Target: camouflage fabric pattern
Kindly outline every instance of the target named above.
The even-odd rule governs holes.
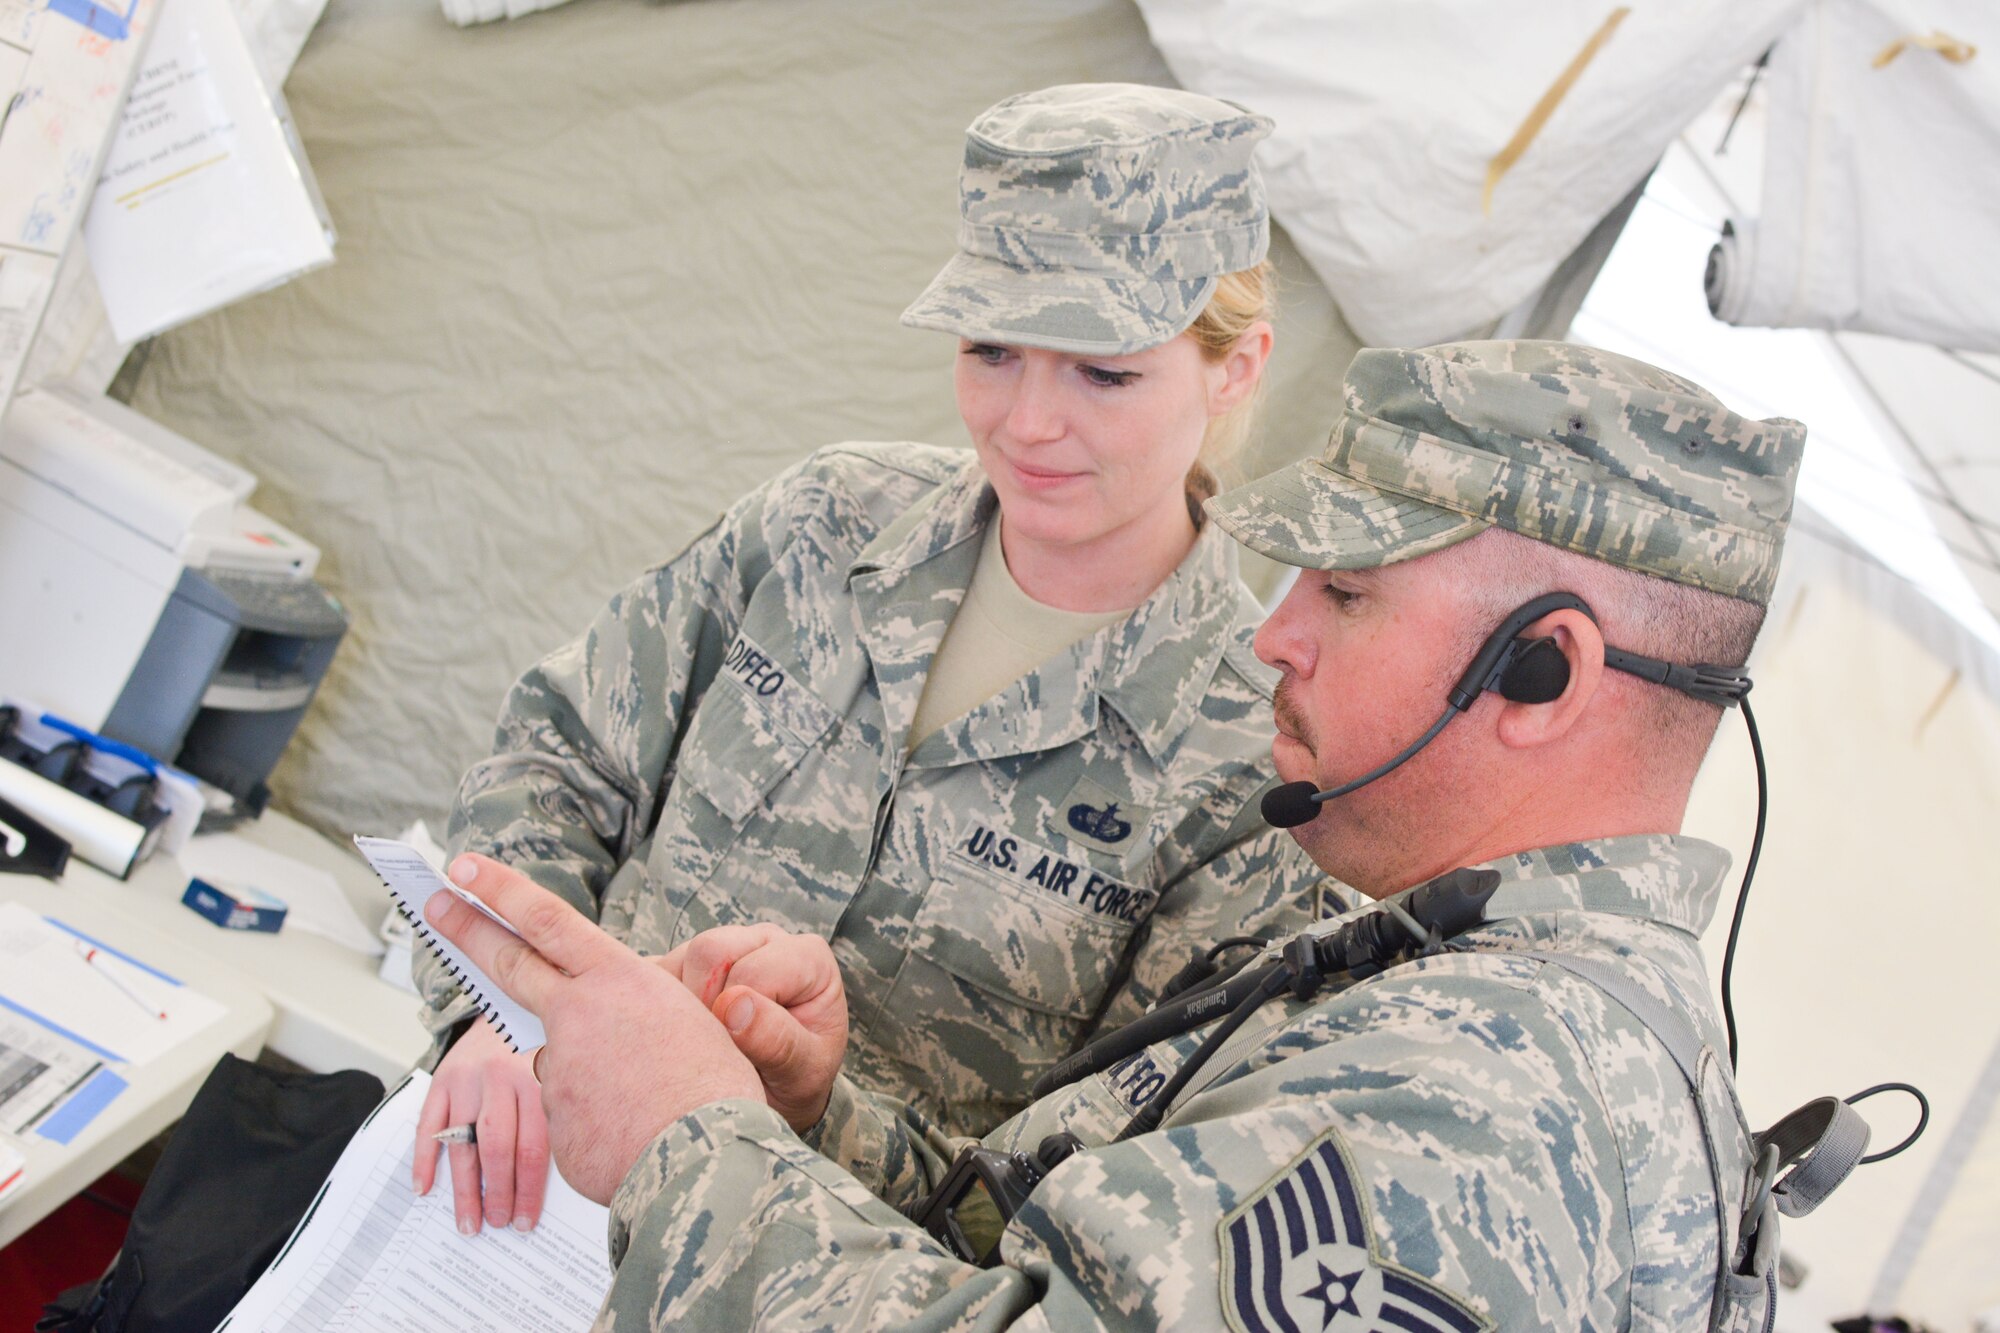
[[[667,1329],[1200,1329],[1282,1327],[1322,1330],[1384,1327],[1377,1316],[1399,1300],[1399,1328],[1582,1328],[1660,1331],[1707,1327],[1748,1164],[1748,1134],[1730,1096],[1715,1108],[1725,1199],[1719,1204],[1693,1096],[1669,1054],[1621,1005],[1567,971],[1521,955],[1528,948],[1610,963],[1687,1017],[1712,1048],[1721,1038],[1696,937],[1713,911],[1728,856],[1710,844],[1665,836],[1610,839],[1526,852],[1493,864],[1507,879],[1482,925],[1436,954],[1356,983],[1343,978],[1311,1000],[1274,1000],[1233,1036],[1153,1133],[1113,1145],[1116,1133],[1206,1035],[1191,1032],[1043,1100],[986,1139],[1012,1151],[1066,1127],[1090,1149],[1059,1165],[1007,1229],[1000,1266],[986,1271],[954,1260],[886,1203],[920,1197],[943,1172],[957,1144],[917,1113],[905,1112],[888,1142],[872,1099],[841,1089],[813,1152],[765,1107],[738,1101],[705,1108],[671,1125],[631,1169],[612,1202],[611,1251],[617,1276],[596,1328],[614,1333]],[[1348,1239],[1295,1252],[1287,1240],[1311,1229],[1313,1208],[1293,1207],[1314,1164],[1352,1189]],[[847,1171],[856,1113],[865,1125],[858,1176]],[[1262,1217],[1271,1229],[1262,1241],[1242,1220]],[[1246,1288],[1236,1281],[1248,1266],[1265,1279]]]
[[[1805,427],[1788,419],[1753,420],[1733,414],[1706,390],[1667,372],[1609,352],[1556,342],[1497,341],[1454,344],[1418,350],[1363,349],[1347,370],[1343,408],[1321,459],[1309,459],[1208,501],[1215,521],[1251,548],[1286,563],[1319,569],[1368,568],[1429,554],[1496,524],[1541,541],[1644,573],[1760,604],[1769,603],[1805,441]]]
[[[1268,249],[1269,214],[1252,151],[1273,123],[1231,103],[1175,89],[1125,84],[1067,85],[1008,98],[981,114],[968,129],[962,173],[959,251],[903,316],[903,323],[981,341],[1098,355],[1123,355],[1163,343],[1184,331],[1206,306],[1220,275],[1254,267]]]
[[[1267,776],[1272,679],[1248,650],[1258,610],[1235,575],[1235,546],[1210,526],[1175,573],[1129,618],[1081,641],[909,750],[906,740],[931,659],[969,582],[995,500],[970,452],[908,444],[839,446],[822,451],[743,500],[686,551],[616,596],[584,635],[524,675],[504,704],[494,756],[471,768],[460,789],[447,841],[515,865],[643,953],[662,953],[709,926],[766,921],[828,937],[844,971],[852,1015],[851,1072],[866,1087],[912,1098],[931,1116],[963,1133],[989,1129],[1025,1104],[1027,1088],[1101,1015],[1114,1024],[1138,1013],[1199,942],[1242,931],[1289,929],[1308,918],[1320,871],[1256,814]],[[448,978],[420,963],[434,1031],[465,1012]]]

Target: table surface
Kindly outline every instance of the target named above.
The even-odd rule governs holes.
[[[36,1138],[15,1141],[28,1153],[28,1176],[21,1193],[0,1207],[0,1244],[4,1244],[181,1116],[208,1071],[225,1050],[250,1059],[265,1047],[316,1072],[358,1067],[392,1083],[428,1049],[415,996],[378,978],[378,960],[301,929],[266,933],[229,930],[215,925],[180,903],[189,876],[174,859],[156,854],[122,882],[73,857],[63,878],[55,883],[25,875],[0,875],[0,901],[16,901],[61,919],[177,977],[228,1006],[230,1016],[158,1061],[129,1072],[131,1085],[67,1148]],[[250,841],[332,873],[365,922],[376,924],[387,908],[387,893],[360,856],[274,811],[236,830]]]
[[[7,898],[59,919],[173,975],[222,1004],[226,1011],[220,1019],[154,1060],[142,1065],[116,1067],[129,1085],[67,1146],[31,1134],[9,1140],[27,1156],[26,1177],[18,1193],[0,1207],[0,1246],[7,1243],[179,1118],[213,1065],[226,1052],[254,1059],[271,1025],[274,1010],[253,984],[229,974],[175,964],[172,941],[125,919],[115,908],[80,901],[61,886],[20,875],[1,880]]]
[[[429,1047],[414,995],[379,979],[379,960],[309,932],[292,928],[269,933],[224,929],[181,903],[189,874],[172,858],[155,855],[121,882],[73,858],[58,888],[65,901],[88,904],[155,932],[170,943],[161,966],[198,984],[211,974],[228,973],[257,988],[270,1002],[276,1014],[267,1048],[311,1070],[364,1069],[389,1082],[404,1074]],[[333,874],[365,923],[376,926],[388,908],[387,892],[355,850],[334,843],[284,815],[271,811],[236,830],[240,837]],[[22,876],[0,877],[0,900],[4,900]]]

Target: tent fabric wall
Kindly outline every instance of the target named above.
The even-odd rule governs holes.
[[[446,810],[461,769],[488,749],[503,691],[521,669],[580,630],[607,595],[703,530],[725,504],[818,445],[855,437],[965,442],[949,393],[951,340],[899,327],[897,315],[953,249],[963,128],[985,105],[1022,89],[1075,80],[1172,82],[1130,0],[1040,0],[981,7],[875,1],[719,0],[664,5],[588,0],[494,27],[457,31],[432,7],[395,0],[346,0],[328,9],[285,89],[341,237],[336,265],[159,338],[139,380],[134,406],[259,475],[258,505],[323,547],[322,577],[348,609],[353,629],[274,780],[279,805],[331,833],[387,831]],[[1321,445],[1355,341],[1282,235],[1274,246],[1285,289],[1263,442],[1248,466],[1260,472]]]
[[[1810,1270],[1792,1304],[1827,1317],[1903,1313],[1941,1330],[1968,1330],[1975,1314],[2000,1302],[2000,1118],[1992,1104],[1989,1065],[2000,1058],[2000,975],[1990,957],[2000,923],[1990,831],[2000,826],[2000,694],[1992,690],[1991,649],[1850,547],[1816,536],[1830,529],[1806,514],[1789,541],[1779,587],[1751,671],[1771,786],[1769,829],[1736,960],[1734,985],[1741,1041],[1740,1087],[1751,1124],[1760,1128],[1815,1094],[1850,1095],[1883,1080],[1913,1081],[1931,1097],[1935,1115],[1925,1139],[1901,1157],[1859,1170],[1812,1216],[1784,1222],[1783,1245]],[[1728,717],[1695,791],[1686,828],[1744,854],[1754,817],[1755,781],[1741,722]],[[1907,1097],[1887,1095],[1864,1104],[1878,1150],[1898,1141],[1916,1119]],[[1719,979],[1729,903],[1703,941]],[[1824,1327],[1787,1317],[1786,1328]]]

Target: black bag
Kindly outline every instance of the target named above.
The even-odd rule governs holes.
[[[63,1293],[45,1308],[37,1333],[205,1333],[220,1323],[279,1252],[354,1133],[385,1095],[381,1080],[360,1070],[324,1074],[288,1074],[225,1055],[208,1076],[170,1140],[135,1207],[122,1249],[103,1278]]]

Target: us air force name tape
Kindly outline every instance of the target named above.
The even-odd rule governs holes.
[[[1066,902],[1091,915],[1129,922],[1145,920],[1157,896],[1151,889],[1129,885],[1010,833],[1002,833],[981,822],[973,822],[953,845],[951,855],[966,864]]]

